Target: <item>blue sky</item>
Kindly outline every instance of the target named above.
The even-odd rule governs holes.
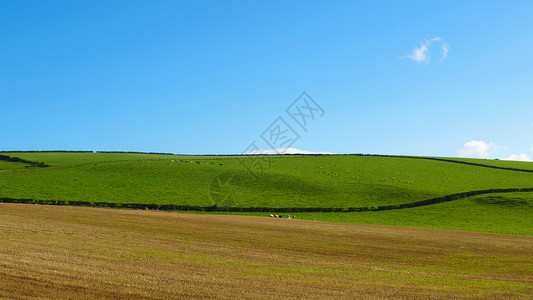
[[[3,1],[0,5],[0,99],[2,108],[0,150],[118,150],[168,152],[193,154],[216,153],[241,153],[255,140],[260,148],[269,148],[259,136],[280,116],[302,137],[291,146],[304,150],[340,153],[367,153],[528,159],[533,157],[533,2],[423,1],[262,1]],[[309,123],[308,131],[302,131],[284,111],[304,90],[324,109],[325,114]],[[444,59],[443,48],[448,50]]]

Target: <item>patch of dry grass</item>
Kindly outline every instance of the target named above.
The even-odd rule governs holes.
[[[183,298],[190,297],[213,298],[425,298],[529,298],[533,297],[533,237],[413,228],[331,223],[241,216],[209,215],[71,207],[6,204],[0,204],[0,297],[28,298],[33,297],[56,298]]]

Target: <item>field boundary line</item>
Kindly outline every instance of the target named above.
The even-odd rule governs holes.
[[[401,158],[420,159],[439,161],[453,163],[469,165],[474,166],[490,168],[504,170],[515,171],[533,173],[533,170],[507,167],[502,167],[483,164],[473,163],[469,162],[450,159],[443,158],[427,157],[408,156],[390,155],[384,155],[383,157]],[[377,156],[381,156],[379,155],[374,155]]]
[[[466,198],[478,195],[500,193],[512,193],[533,192],[533,188],[510,188],[508,189],[495,189],[471,191],[447,195],[430,199],[408,203],[373,207],[354,207],[342,208],[320,207],[282,207],[278,208],[262,207],[224,207],[215,205],[211,206],[176,205],[172,204],[151,204],[129,203],[96,202],[78,201],[50,200],[21,199],[7,198],[0,198],[0,203],[36,204],[45,205],[76,206],[97,207],[118,208],[171,211],[195,211],[218,212],[316,212],[354,212],[377,211],[393,210],[411,208],[432,205]]]

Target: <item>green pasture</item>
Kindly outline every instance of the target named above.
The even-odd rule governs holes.
[[[355,207],[373,207],[414,202],[456,193],[490,189],[533,188],[533,173],[498,169],[441,161],[414,158],[348,155],[300,156],[195,156],[129,153],[18,152],[1,154],[30,161],[43,162],[51,166],[45,168],[29,167],[25,164],[0,161],[0,198],[101,202],[210,206],[295,208],[306,207],[338,208]],[[503,204],[496,204],[485,199],[495,199],[493,195],[485,195],[429,206],[390,211],[347,213],[300,213],[301,218],[330,221],[416,226],[525,234],[531,234],[533,214],[530,195],[526,193],[498,194]],[[532,163],[468,159],[456,159],[472,163],[519,169],[533,169]],[[242,165],[260,161],[269,168],[253,175]],[[496,214],[501,224],[491,224]],[[513,205],[519,202],[525,205]]]

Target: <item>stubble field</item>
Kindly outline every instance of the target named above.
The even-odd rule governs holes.
[[[10,204],[0,204],[0,297],[93,298],[177,298],[190,297],[213,298],[441,298],[533,298],[533,237],[402,227],[348,224],[224,215],[200,215],[169,212]]]

